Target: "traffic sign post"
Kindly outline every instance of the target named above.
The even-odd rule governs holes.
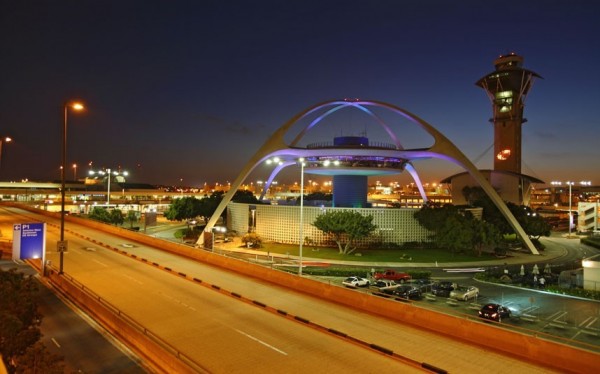
[[[67,252],[68,250],[68,241],[66,240],[60,240],[58,241],[57,242],[57,252]]]

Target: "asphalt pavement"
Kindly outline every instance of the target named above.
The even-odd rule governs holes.
[[[37,272],[31,267],[25,263],[17,263],[7,260],[0,260],[0,270],[14,269],[27,275],[33,275],[40,281],[38,305],[43,318],[39,329],[43,335],[41,340],[50,352],[63,357],[67,372],[74,373],[140,374],[148,371],[141,366],[141,361],[131,352],[78,308],[55,292],[47,282],[37,277]]]

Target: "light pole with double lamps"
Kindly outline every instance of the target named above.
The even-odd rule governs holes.
[[[105,169],[97,171],[91,170],[89,171],[89,175],[93,175],[98,174],[102,176],[106,176],[107,180],[107,195],[106,204],[107,208],[109,207],[110,203],[111,181],[113,177],[123,176],[127,176],[130,174],[126,171],[114,171],[110,168]]]
[[[565,184],[569,186],[569,194],[568,217],[568,227],[569,225],[568,234],[568,238],[571,238],[573,223],[574,223],[572,209],[572,186],[576,184],[577,183],[570,181],[565,182]],[[590,186],[592,182],[588,181],[582,181],[578,183],[583,186]],[[554,185],[562,185],[562,181],[552,181],[551,184]]]

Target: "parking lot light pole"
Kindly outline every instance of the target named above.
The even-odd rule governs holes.
[[[304,170],[305,162],[304,158],[300,158],[299,160],[301,168],[301,172],[300,195],[300,208],[299,231],[299,268],[298,273],[301,277],[302,273],[303,253],[303,210],[304,196],[303,198],[304,190]]]
[[[84,110],[83,104],[76,102],[69,102],[64,105],[64,116],[62,136],[62,149],[61,172],[61,202],[60,239],[57,244],[57,248],[59,252],[59,274],[63,274],[63,264],[64,258],[63,256],[64,252],[67,248],[67,244],[64,238],[65,198],[65,185],[66,163],[67,137],[67,129],[69,108],[75,111],[80,111]]]
[[[107,186],[106,203],[106,208],[108,209],[110,204],[111,182],[112,176],[114,175],[118,183],[119,181],[118,177],[122,178],[130,174],[126,171],[114,171],[110,168],[105,168],[107,169],[102,169],[97,171],[93,170],[89,170],[88,174],[91,176],[95,176],[97,174],[103,177],[103,182],[106,177]]]
[[[568,238],[571,238],[572,232],[572,227],[574,222],[572,210],[572,187],[576,183],[572,181],[568,181],[564,184],[568,185],[569,189],[568,212]],[[578,183],[583,186],[590,186],[592,182],[588,181],[582,181]],[[554,185],[562,185],[562,182],[558,181],[552,181],[551,184]]]
[[[106,204],[108,209],[110,205],[110,195],[111,179],[112,175],[111,174],[111,170],[109,167],[107,170],[107,175],[108,179],[107,184],[107,202]]]
[[[572,206],[572,186],[575,182],[567,181],[566,183],[569,187],[569,205],[568,212],[569,220],[568,227],[569,225],[568,235],[569,239],[571,237],[573,221]]]

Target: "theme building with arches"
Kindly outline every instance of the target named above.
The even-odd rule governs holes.
[[[206,234],[212,235],[212,230],[223,211],[228,210],[228,229],[241,233],[247,232],[250,228],[266,240],[288,243],[299,243],[307,237],[319,244],[324,239],[320,231],[311,225],[317,215],[328,209],[354,209],[363,214],[373,215],[379,231],[372,240],[398,243],[427,240],[428,232],[417,223],[413,216],[415,209],[395,209],[367,208],[367,177],[377,175],[390,175],[409,172],[425,202],[427,197],[414,164],[420,160],[434,158],[444,160],[460,166],[477,182],[506,218],[532,253],[539,254],[530,240],[493,187],[464,154],[438,130],[417,116],[399,107],[384,102],[354,99],[328,101],[317,104],[299,113],[284,124],[262,145],[246,164],[208,222],[197,244],[203,245],[210,244]],[[303,182],[305,173],[333,176],[333,207],[317,207],[237,204],[230,201],[233,195],[255,168],[268,162],[275,165],[263,188],[265,192],[283,168],[298,167]],[[380,126],[389,138],[389,142],[371,142],[364,136],[337,137],[330,141],[318,142],[301,146],[301,140],[314,128],[325,123],[325,119],[343,110],[356,110],[369,116],[375,124]],[[409,149],[404,148],[397,131],[388,124],[384,115],[380,111],[404,118],[433,138],[433,146]],[[288,143],[285,139],[291,135],[292,140]],[[295,135],[291,128],[299,128]]]

